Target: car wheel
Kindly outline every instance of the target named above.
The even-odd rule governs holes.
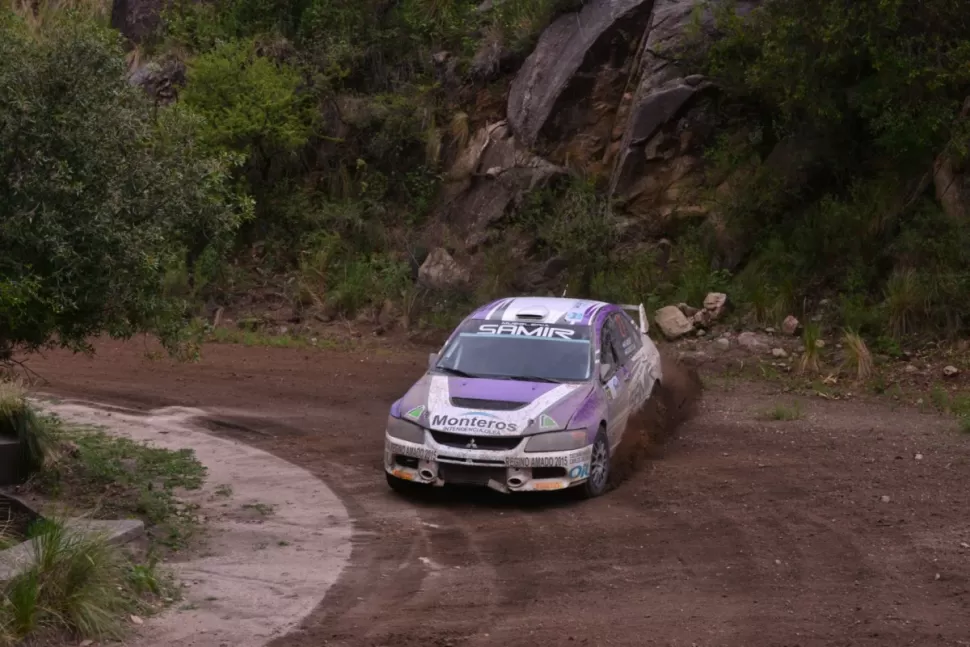
[[[609,489],[611,462],[610,458],[609,445],[607,441],[605,431],[601,429],[593,443],[590,464],[590,475],[580,488],[584,499],[594,498],[603,494]]]

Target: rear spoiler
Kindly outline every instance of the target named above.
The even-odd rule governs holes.
[[[638,305],[623,304],[619,306],[624,310],[637,313],[639,317],[639,325],[640,331],[644,334],[648,333],[649,329],[649,323],[644,305],[642,303]]]

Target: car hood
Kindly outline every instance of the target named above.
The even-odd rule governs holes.
[[[591,393],[592,385],[588,383],[553,384],[549,383],[459,377],[428,373],[415,383],[405,396],[393,406],[392,414],[434,430],[471,435],[513,436],[565,429]]]

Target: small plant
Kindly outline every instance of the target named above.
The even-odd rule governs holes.
[[[274,506],[260,502],[255,502],[242,505],[242,509],[251,510],[262,516],[269,516],[274,510]]]
[[[72,447],[72,451],[46,467],[32,479],[28,486],[47,496],[66,498],[73,507],[97,510],[99,514],[114,517],[136,517],[145,520],[147,533],[152,540],[172,549],[182,548],[195,533],[198,525],[196,506],[181,502],[175,493],[180,489],[191,490],[200,488],[204,481],[206,470],[190,450],[173,451],[147,446],[125,438],[115,438],[95,429],[71,427],[56,425],[54,435],[59,444]]]
[[[801,405],[798,401],[793,401],[790,406],[779,404],[764,413],[764,417],[771,420],[780,421],[793,421],[801,419],[804,414]]]
[[[898,339],[913,331],[917,319],[925,309],[925,299],[915,271],[909,269],[898,270],[891,275],[886,285],[886,306],[888,310],[889,323],[891,332],[894,338]]]
[[[930,399],[936,409],[942,412],[947,412],[950,407],[950,397],[944,388],[939,385],[935,385],[931,391],[930,395]]]
[[[861,381],[867,380],[872,376],[873,362],[871,354],[864,340],[855,331],[849,330],[845,330],[843,337],[843,342],[848,352],[847,360],[856,375],[857,379]]]
[[[817,323],[811,322],[805,324],[803,332],[803,344],[805,348],[799,361],[799,372],[806,373],[816,374],[820,371],[819,344],[821,337],[820,327]]]
[[[223,484],[218,486],[215,490],[215,495],[219,497],[227,498],[232,496],[233,492],[232,486],[227,484]]]
[[[25,569],[6,583],[2,591],[3,603],[0,607],[0,622],[17,641],[42,632],[66,633],[90,639],[102,640],[122,637],[123,617],[140,609],[142,605],[128,575],[130,567],[120,551],[106,542],[102,537],[89,535],[73,530],[59,520],[46,519],[31,530],[31,560]]]

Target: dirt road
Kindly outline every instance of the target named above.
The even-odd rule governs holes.
[[[760,386],[740,384],[730,391],[709,390],[699,412],[657,456],[608,496],[582,504],[549,497],[523,500],[487,493],[443,495],[414,503],[390,493],[381,474],[382,436],[387,408],[424,369],[426,353],[326,352],[211,345],[201,366],[146,360],[141,344],[101,344],[97,360],[56,354],[31,365],[51,382],[49,391],[143,408],[180,404],[213,410],[212,431],[254,444],[313,471],[341,496],[358,528],[350,568],[301,630],[273,643],[274,647],[344,646],[627,645],[744,647],[970,645],[970,465],[967,439],[933,416],[859,403],[808,402],[804,419],[786,422],[765,421],[762,411],[784,400]]]

